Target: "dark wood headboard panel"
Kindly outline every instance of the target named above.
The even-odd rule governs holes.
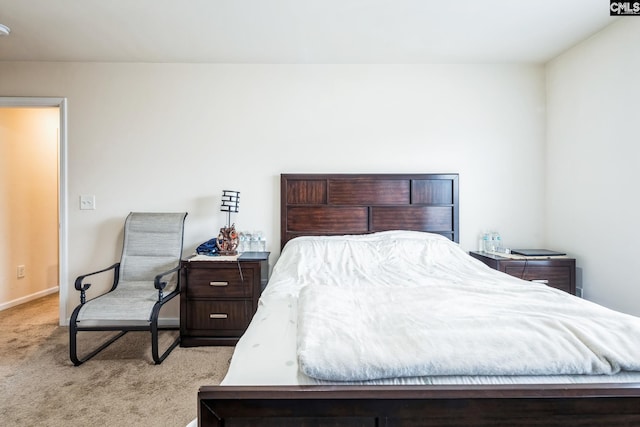
[[[459,243],[458,174],[281,174],[281,249],[291,238],[307,235],[334,235],[359,234],[398,229],[439,233]]]

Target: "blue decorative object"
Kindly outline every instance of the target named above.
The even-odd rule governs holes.
[[[218,251],[218,248],[216,242],[217,242],[217,238],[213,238],[203,243],[197,247],[196,252],[197,254],[213,256],[211,255],[217,255]]]

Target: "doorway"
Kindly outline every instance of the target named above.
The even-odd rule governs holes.
[[[52,225],[57,227],[57,263],[54,267],[56,271],[50,268],[48,274],[57,275],[59,303],[59,325],[67,325],[67,313],[66,302],[68,298],[68,266],[67,255],[68,251],[67,240],[67,157],[66,98],[34,97],[0,97],[0,107],[7,107],[11,109],[33,108],[37,109],[42,107],[58,109],[58,132],[56,153],[52,162],[56,162],[57,175],[56,179],[57,191],[57,206],[52,208],[57,210],[57,224]],[[7,266],[11,275],[17,266],[16,276],[20,276],[20,266],[25,274],[29,274],[29,265],[11,266]],[[36,217],[39,212],[33,212]],[[55,280],[55,278],[47,280]]]

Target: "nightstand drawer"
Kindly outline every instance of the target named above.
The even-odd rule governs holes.
[[[207,330],[214,334],[220,332],[220,330],[244,330],[248,325],[250,321],[252,313],[252,304],[250,300],[243,301],[192,301],[190,307],[187,317],[187,328],[197,330]]]
[[[237,266],[230,268],[208,269],[194,269],[189,271],[188,275],[189,284],[187,290],[187,298],[219,298],[221,297],[234,298],[251,297],[253,292],[253,270],[249,269],[242,270],[242,276]]]
[[[549,286],[569,292],[571,292],[571,269],[567,266],[543,267],[528,265],[524,271],[520,268],[512,268],[508,266],[504,269],[506,273],[523,279],[529,281],[534,281],[546,284]]]

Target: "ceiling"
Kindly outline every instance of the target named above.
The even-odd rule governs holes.
[[[197,63],[297,63],[308,64],[331,63],[544,63],[618,19],[609,16],[609,2],[604,0],[261,0],[0,0],[0,23],[12,28],[10,35],[0,37],[0,61],[53,61]]]

